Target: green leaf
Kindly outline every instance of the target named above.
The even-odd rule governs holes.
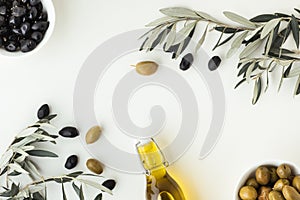
[[[261,34],[260,38],[263,39],[274,29],[275,29],[275,28],[282,19],[281,18],[278,18],[274,19],[266,23],[263,28]]]
[[[256,104],[261,94],[262,85],[261,82],[261,77],[257,78],[259,79],[256,79],[254,86],[254,88],[252,102],[253,105]]]
[[[283,65],[282,69],[282,73],[278,87],[277,92],[279,92],[281,88],[283,82],[284,76],[285,68]]]
[[[226,11],[224,12],[223,12],[226,17],[233,21],[243,25],[247,27],[255,29],[256,27],[256,25],[252,22],[245,18],[232,12]]]
[[[226,33],[224,34],[229,34],[242,31],[241,29],[230,28],[221,26],[216,26],[218,27],[214,27],[215,30],[221,32]]]
[[[268,38],[265,49],[265,55],[268,55],[271,48],[273,38],[274,32],[274,30],[272,30]]]
[[[232,35],[228,37],[223,41],[219,43],[217,43],[215,47],[212,49],[214,50],[218,47],[219,47],[231,40],[235,35],[235,33],[232,34]]]
[[[218,48],[219,43],[220,43],[222,38],[224,34],[224,32],[222,32],[216,44],[213,48],[214,51],[217,46]]]
[[[260,23],[261,22],[267,22],[273,19],[278,18],[278,16],[271,14],[261,14],[263,15],[259,15],[255,17],[254,17],[251,19],[249,20],[252,22]]]
[[[294,15],[292,15],[291,22],[291,27],[292,31],[296,46],[297,46],[298,49],[299,47],[299,25],[298,21]]]
[[[65,191],[64,184],[62,182],[61,186],[62,186],[63,200],[67,200],[66,194]]]
[[[171,30],[168,36],[165,44],[165,48],[168,49],[172,46],[172,43],[173,45],[176,37],[176,25],[175,23]]]
[[[101,193],[97,195],[94,200],[102,200],[102,193]]]
[[[158,26],[159,25],[167,23],[172,23],[174,20],[174,18],[169,16],[166,16],[162,17],[151,22],[146,25],[146,27]]]
[[[218,22],[218,20],[210,15],[204,12],[199,11],[195,11],[197,15],[204,19],[209,20],[207,21]]]
[[[234,88],[235,89],[239,87],[240,85],[246,81],[246,78],[243,78],[242,80],[238,82]]]
[[[250,82],[251,74],[252,73],[254,68],[256,64],[256,62],[253,62],[248,68],[246,72],[246,80],[248,84]]]
[[[80,192],[79,190],[80,193],[79,194],[80,200],[84,200],[84,195],[82,185],[80,185]]]
[[[176,35],[175,41],[174,42],[175,44],[178,43],[182,42],[185,38],[187,38],[192,31],[194,28],[195,30],[195,28],[197,24],[196,20],[195,22],[190,23],[184,26]]]
[[[238,73],[238,75],[236,76],[240,76],[246,72],[248,68],[251,64],[253,62],[249,62],[243,65],[243,66]]]
[[[232,43],[231,42],[231,47],[229,51],[227,52],[226,57],[229,58],[241,47],[242,43],[247,36],[248,35],[248,31],[246,31],[244,32],[234,39]]]
[[[58,155],[52,152],[45,150],[31,150],[26,152],[28,153],[28,154],[32,156],[41,157],[58,157]]]
[[[199,16],[195,13],[196,12],[192,10],[187,8],[181,7],[168,7],[170,8],[166,8],[160,9],[160,12],[168,16],[175,17],[186,17],[199,18]]]
[[[295,85],[294,93],[294,97],[295,96],[300,94],[300,76],[299,74],[297,81]]]
[[[77,195],[80,197],[80,189],[73,181],[72,186]]]
[[[300,67],[298,66],[296,67],[295,67],[289,71],[289,72],[286,77],[283,78],[291,78],[297,76],[299,76],[300,74]]]
[[[45,199],[39,192],[35,192],[34,194],[33,192],[33,199],[38,200],[45,200]]]
[[[203,34],[197,44],[196,49],[196,53],[198,51],[204,42],[207,34],[208,28],[209,25],[207,23],[207,25],[203,33]]]
[[[240,58],[248,57],[250,55],[260,46],[262,41],[261,39],[257,39],[257,40],[251,43],[247,46],[244,49],[241,53],[239,57]]]
[[[283,77],[283,78],[287,78],[289,76],[291,69],[293,65],[293,64],[292,62],[284,72]]]
[[[293,9],[300,14],[300,10],[296,8]]]
[[[83,174],[83,171],[76,171],[78,172],[74,172],[67,175],[68,177],[77,178],[78,176]]]

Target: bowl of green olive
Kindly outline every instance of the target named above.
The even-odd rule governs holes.
[[[254,166],[247,170],[240,179],[236,188],[235,193],[235,200],[300,200],[300,168],[294,164],[290,162],[280,161],[268,161]]]

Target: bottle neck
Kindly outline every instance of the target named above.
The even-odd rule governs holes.
[[[154,141],[149,139],[149,140],[144,141],[140,141],[137,145],[137,150],[139,154],[141,161],[145,170],[152,175],[160,174],[161,175],[162,173],[166,173],[166,165],[165,167],[166,162],[164,157],[162,153],[157,145]]]

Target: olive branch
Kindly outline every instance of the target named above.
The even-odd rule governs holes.
[[[48,150],[38,148],[36,144],[47,143],[51,143],[56,144],[57,134],[52,134],[48,133],[47,129],[56,128],[49,123],[57,115],[48,115],[25,129],[17,135],[12,143],[7,150],[2,156],[0,160],[0,178],[5,176],[5,186],[1,186],[0,193],[1,199],[16,200],[21,200],[25,199],[30,200],[34,199],[37,200],[47,200],[47,184],[51,182],[60,184],[62,193],[63,200],[67,200],[67,194],[65,189],[65,185],[70,182],[79,199],[84,200],[86,195],[84,194],[83,185],[98,189],[98,193],[94,199],[98,200],[102,199],[103,192],[111,194],[114,187],[111,183],[113,180],[109,179],[100,184],[98,179],[102,180],[105,177],[98,175],[86,173],[82,171],[78,171],[59,176],[45,177],[40,174],[38,165],[32,161],[31,157],[41,157],[54,158],[59,156],[57,154]],[[22,184],[14,179],[19,178],[19,177],[24,179],[24,177],[29,177],[31,181],[26,184]]]
[[[220,33],[219,38],[213,48],[213,50],[231,41],[231,45],[227,52],[226,57],[230,58],[239,51],[238,76],[241,80],[236,84],[235,88],[244,83],[254,82],[254,89],[253,93],[252,104],[256,104],[263,91],[266,92],[269,86],[270,73],[274,72],[274,69],[281,68],[281,79],[278,88],[279,92],[284,79],[293,78],[297,79],[295,84],[294,95],[300,94],[300,66],[296,65],[300,61],[299,40],[299,25],[300,19],[293,14],[289,15],[281,13],[267,14],[263,14],[249,19],[234,13],[226,11],[224,14],[230,20],[239,25],[232,25],[224,23],[206,13],[181,7],[172,7],[159,10],[165,16],[153,21],[146,25],[148,27],[153,27],[140,38],[145,38],[141,46],[140,50],[153,51],[158,45],[162,45],[165,52],[172,53],[172,58],[176,59],[181,55],[189,44],[192,38],[196,38],[195,31],[200,22],[207,24],[201,37],[197,39],[197,43],[194,53],[195,55],[203,44],[209,31],[215,31]],[[285,47],[286,42],[291,35],[294,41],[295,47],[289,49]],[[295,11],[300,15],[300,10],[295,8]],[[212,29],[208,28],[212,26]]]

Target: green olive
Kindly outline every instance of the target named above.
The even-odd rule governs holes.
[[[290,183],[288,179],[279,179],[274,185],[273,189],[277,191],[280,191],[280,193],[285,185],[290,185]]]
[[[292,186],[296,189],[297,189],[298,192],[300,192],[300,176],[298,175],[294,177],[292,182]]]
[[[280,164],[282,165],[278,166],[277,171],[276,169],[277,175],[281,178],[289,178],[291,175],[291,168],[286,164]]]
[[[272,191],[271,187],[269,187],[263,186],[259,188],[258,199],[259,200],[269,200],[269,196],[268,198],[270,192]]]
[[[256,189],[258,189],[259,185],[255,178],[249,178],[246,182],[245,186],[246,185],[247,186],[251,186],[255,188]]]
[[[270,181],[271,176],[270,172],[267,167],[263,166],[261,166],[257,168],[255,174],[257,182],[262,185],[267,185]]]
[[[270,183],[275,183],[279,178],[276,172],[276,167],[270,167],[269,169],[271,178],[270,179]]]
[[[274,191],[274,190],[270,192],[269,195],[269,200],[285,200],[285,199],[281,193],[277,191]]]
[[[240,189],[239,194],[240,198],[243,200],[254,200],[256,199],[258,195],[256,189],[254,187],[250,186],[244,186]]]
[[[294,187],[288,186],[284,186],[283,190],[282,191],[283,195],[286,200],[300,200],[300,195],[296,190]]]
[[[135,65],[131,65],[135,67],[136,67],[136,72],[142,75],[145,75],[146,76],[154,74],[157,70],[158,68],[158,64],[152,61],[143,61],[138,63]]]

